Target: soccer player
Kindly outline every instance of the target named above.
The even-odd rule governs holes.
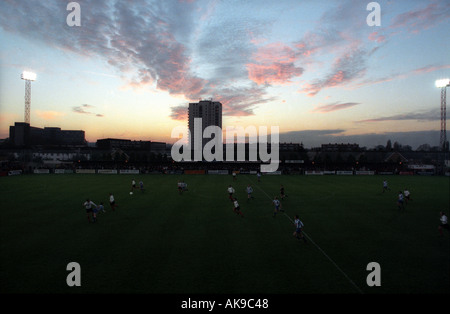
[[[99,206],[97,206],[92,209],[93,211],[93,221],[94,223],[97,222],[97,215],[100,211],[105,212],[104,207],[102,201]]]
[[[287,195],[285,195],[285,192],[284,187],[285,186],[281,185],[280,190],[280,197],[282,201],[285,197],[287,197]]]
[[[448,219],[444,212],[440,212],[441,217],[440,218],[440,224],[438,228],[440,235],[443,236],[443,234],[442,229],[446,229],[446,230],[450,231],[450,228],[448,224]]]
[[[257,172],[257,177],[259,183],[261,178],[261,173],[259,172]]]
[[[410,193],[408,189],[406,187],[403,193],[405,197],[405,202],[407,205],[408,201],[412,200],[410,196]]]
[[[131,192],[133,192],[136,187],[136,183],[134,179],[133,178],[131,188]]]
[[[233,200],[233,195],[235,192],[234,188],[230,185],[229,186],[227,190],[229,195],[229,198],[232,202]]]
[[[244,216],[241,210],[240,209],[239,202],[238,204],[237,198],[234,198],[233,201],[233,206],[234,204],[233,210],[235,213],[239,215],[243,218]]]
[[[390,187],[389,189],[387,180],[384,180],[383,183],[383,193],[388,190],[390,190]]]
[[[93,206],[96,207],[98,206],[89,199],[87,199],[85,203],[82,205],[85,207],[88,221],[90,224],[91,220],[91,215],[93,218],[93,222],[96,222],[96,214],[94,213]]]
[[[304,226],[304,225],[299,218],[299,216],[297,215],[295,215],[294,220],[294,224],[296,229],[295,230],[293,234],[293,236],[300,240],[301,238],[306,244],[306,239],[304,235],[303,234],[302,230]]]
[[[272,202],[273,203],[275,207],[274,210],[273,217],[277,216],[276,215],[279,211],[283,211],[284,213],[284,210],[281,210],[281,203],[278,199],[276,196]]]
[[[237,176],[236,172],[233,171],[232,173],[233,179],[233,181],[236,181],[237,180]]]
[[[119,206],[115,203],[115,199],[112,193],[109,193],[109,199],[110,205],[112,210],[114,211],[116,207],[117,207]]]
[[[400,210],[404,209],[404,204],[403,206],[404,200],[404,196],[402,192],[400,191],[399,191],[397,203],[398,209]]]
[[[187,185],[188,184],[183,181],[181,181],[181,184],[183,192],[186,191],[188,191]]]
[[[144,186],[143,181],[140,181],[139,184],[141,192],[144,192]]]
[[[101,202],[99,206],[97,208],[97,212],[102,211],[104,214],[106,212],[104,208],[103,202]]]
[[[254,199],[253,195],[252,197],[253,189],[250,184],[249,184],[246,189],[247,193],[248,196],[247,201],[251,199]]]
[[[177,187],[178,187],[179,194],[181,195],[183,191],[183,186],[181,181],[178,181]]]

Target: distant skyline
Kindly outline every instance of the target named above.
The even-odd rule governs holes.
[[[439,145],[440,115],[440,91],[434,84],[436,80],[450,76],[450,67],[448,31],[450,24],[450,2],[425,0],[377,1],[381,9],[381,26],[368,26],[366,19],[371,12],[365,9],[371,1],[229,0],[101,1],[88,0],[76,1],[81,7],[81,26],[69,27],[66,22],[68,1],[1,1],[0,7],[0,138],[8,138],[9,126],[24,119],[24,81],[19,78],[23,70],[37,72],[37,79],[31,87],[31,126],[84,130],[89,143],[101,138],[115,138],[175,142],[170,136],[174,126],[187,126],[188,103],[210,98],[223,104],[223,126],[280,126],[280,141],[301,142],[307,147],[315,147],[322,143],[349,142],[370,148],[379,145],[385,145],[388,139],[416,148],[422,144]]]

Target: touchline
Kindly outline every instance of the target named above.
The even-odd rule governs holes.
[[[259,126],[258,131],[256,126],[240,127],[233,127],[227,126],[225,130],[226,146],[225,161],[229,162],[238,161],[246,161],[246,150],[244,141],[248,135],[248,161],[260,161],[268,164],[261,164],[260,169],[261,172],[273,172],[278,170],[279,162],[279,126],[270,126],[270,153],[269,150],[267,126]],[[223,134],[222,129],[218,126],[209,126],[203,129],[202,126],[202,118],[195,118],[194,123],[193,134],[192,135],[186,127],[180,126],[174,127],[170,137],[180,139],[172,146],[171,153],[172,159],[177,162],[186,161],[224,161],[223,146]],[[239,141],[235,145],[235,138]],[[204,139],[211,139],[205,143]],[[193,150],[193,160],[191,152]],[[236,145],[236,154],[234,152]]]

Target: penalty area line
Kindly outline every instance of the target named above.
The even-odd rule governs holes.
[[[364,294],[364,293],[355,283],[337,264],[332,258],[328,256],[322,248],[311,239],[312,238],[305,233],[307,232],[303,232],[303,233],[312,244],[330,261],[335,267],[349,282],[360,294]],[[257,185],[258,189],[262,191],[271,201],[272,199],[262,188]],[[289,219],[293,224],[295,222],[284,212],[283,211],[284,216]],[[247,178],[253,185],[253,182],[247,177]]]

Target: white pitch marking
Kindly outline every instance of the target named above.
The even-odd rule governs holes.
[[[336,262],[327,255],[310,237],[304,232],[303,233],[311,243],[313,243],[316,248],[335,266],[337,270],[343,274],[345,278],[349,281],[360,294],[364,294],[363,292],[349,277],[336,263]],[[257,185],[256,185],[271,201],[272,199],[262,188]],[[286,217],[293,223],[292,219],[287,215],[283,213],[285,217]],[[247,178],[251,183],[253,183],[248,177]]]

